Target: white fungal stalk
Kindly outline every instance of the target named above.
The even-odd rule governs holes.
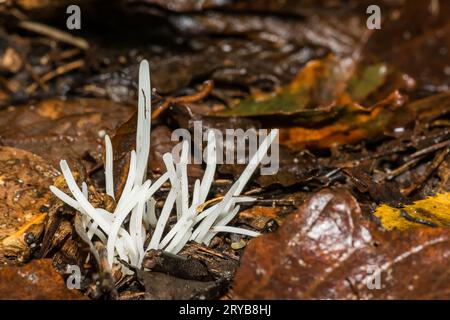
[[[226,225],[239,213],[239,203],[255,201],[255,198],[239,196],[275,139],[278,131],[274,130],[267,136],[240,177],[231,187],[222,200],[201,212],[197,213],[197,208],[206,202],[216,169],[216,140],[212,130],[208,135],[206,169],[202,180],[195,181],[192,198],[189,194],[187,167],[189,156],[189,143],[185,141],[182,148],[180,161],[175,164],[171,153],[164,154],[163,158],[167,172],[154,181],[146,180],[147,167],[150,147],[151,113],[151,88],[148,62],[144,59],[140,64],[137,132],[136,137],[136,150],[131,152],[127,179],[119,199],[115,199],[113,173],[113,148],[109,136],[105,135],[105,175],[106,193],[117,202],[113,213],[103,209],[93,207],[89,200],[88,186],[83,182],[80,190],[65,160],[60,161],[60,167],[72,196],[66,194],[55,186],[49,187],[55,196],[82,214],[84,226],[89,238],[96,237],[106,245],[108,261],[111,266],[120,259],[133,266],[140,267],[146,252],[150,249],[159,249],[176,254],[190,241],[208,244],[218,232],[226,232],[240,234],[252,237],[259,236],[258,232]],[[158,219],[156,215],[154,195],[168,179],[171,187]],[[175,207],[177,221],[168,232],[164,234],[168,220]],[[146,236],[152,234],[148,243]]]

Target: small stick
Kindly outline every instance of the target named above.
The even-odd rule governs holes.
[[[447,140],[431,146],[418,151],[408,157],[410,159],[412,159],[437,150],[442,148],[448,145],[450,145],[450,140]]]
[[[59,58],[62,60],[69,59],[81,53],[81,51],[77,48],[72,48],[74,49],[69,49],[62,52],[61,53]]]
[[[49,88],[48,87],[42,80],[34,71],[32,67],[29,63],[25,63],[25,67],[28,72],[33,80],[38,84],[40,88],[46,92],[47,92]]]
[[[409,195],[425,182],[428,178],[440,165],[445,159],[446,157],[450,152],[450,148],[446,148],[437,155],[425,173],[414,183],[408,187],[401,190],[401,193],[406,196],[408,196]]]
[[[23,29],[43,35],[58,41],[64,42],[75,46],[81,49],[85,50],[89,49],[89,44],[84,38],[76,37],[68,33],[47,25],[31,21],[21,21],[17,24]]]
[[[409,169],[415,164],[420,161],[424,157],[418,157],[416,158],[411,160],[405,163],[404,164],[388,173],[386,177],[389,181],[390,180],[399,175],[403,173]]]
[[[183,104],[196,102],[201,100],[205,98],[211,92],[214,87],[214,82],[210,80],[206,80],[202,85],[200,91],[191,95],[176,97],[168,97],[158,108],[153,111],[152,116],[152,120],[154,120],[164,111],[172,104],[176,104],[179,103]]]
[[[84,64],[84,60],[80,59],[80,60],[73,61],[64,65],[57,67],[56,69],[49,72],[40,78],[40,83],[44,84],[52,79],[76,69],[81,68]],[[34,92],[37,88],[38,84],[35,82],[28,86],[26,90],[28,94],[30,94]]]
[[[205,246],[194,242],[190,244],[190,246],[198,251],[200,251],[210,255],[213,256],[223,259],[227,259],[240,260],[235,256],[228,254],[230,253],[224,252],[220,252],[214,249]]]
[[[220,196],[215,198],[214,198],[207,201],[197,206],[196,211],[198,213],[199,213],[203,212],[206,207],[212,204],[214,204],[224,199],[224,196]]]

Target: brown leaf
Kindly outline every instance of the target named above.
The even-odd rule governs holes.
[[[350,110],[344,111],[342,115],[335,119],[330,123],[326,123],[315,122],[314,126],[306,125],[295,127],[280,128],[280,143],[296,150],[300,150],[306,147],[319,148],[328,148],[334,146],[354,143],[364,139],[379,139],[382,135],[386,127],[397,121],[399,115],[409,114],[412,111],[403,107],[406,98],[398,92],[395,91],[385,99],[368,108],[361,107],[357,104],[350,104]],[[403,128],[405,124],[401,123],[400,127]],[[408,118],[407,121],[412,120]]]
[[[78,291],[68,289],[61,275],[53,268],[51,259],[43,259],[39,260],[34,260],[23,266],[9,266],[0,269],[0,300],[13,300],[17,299],[24,300],[81,300],[86,298]]]
[[[224,294],[228,287],[226,281],[204,281],[188,280],[175,277],[168,274],[157,272],[152,272],[138,271],[138,277],[145,287],[147,298],[154,300],[167,300],[171,299],[182,300],[214,299]]]
[[[49,205],[51,194],[49,187],[53,182],[58,173],[55,169],[40,157],[23,150],[16,149],[8,147],[0,147],[0,263],[7,260],[14,261],[24,259],[29,255],[31,248],[36,242],[43,230],[43,224],[47,214],[45,209]]]
[[[239,213],[238,218],[239,222],[245,223],[258,230],[262,230],[270,220],[275,220],[278,225],[282,224],[283,220],[279,215],[280,208],[271,207],[254,206],[250,208]]]
[[[332,0],[310,0],[306,1],[290,0],[260,0],[246,1],[224,0],[211,0],[200,2],[196,0],[143,0],[139,1],[133,0],[127,0],[133,4],[140,3],[151,4],[171,11],[188,13],[193,12],[198,12],[210,10],[234,11],[238,12],[245,11],[254,11],[263,13],[282,14],[288,14],[302,16],[314,10],[321,11],[329,10],[333,12],[340,7],[340,3]],[[367,2],[369,0],[350,0],[345,2],[351,7],[354,7],[355,5]]]
[[[57,167],[61,159],[68,159],[83,163],[88,170],[101,163],[103,137],[105,133],[110,133],[120,124],[131,116],[133,109],[110,101],[98,99],[76,99],[72,100],[50,99],[34,104],[30,104],[25,106],[13,107],[0,111],[0,144],[16,147],[29,151],[41,156]]]
[[[180,278],[190,280],[206,281],[212,278],[208,271],[207,266],[198,259],[190,257],[183,257],[171,254],[164,251],[154,249],[147,251],[142,264],[143,268],[148,269],[154,272],[160,272]]]
[[[269,39],[280,44],[289,42],[298,45],[305,45],[324,47],[334,52],[344,55],[353,53],[367,37],[369,31],[357,16],[339,14],[335,11],[332,15],[312,15],[307,19],[287,19],[286,17],[270,15],[259,15],[244,13],[208,12],[208,14],[200,14],[196,13],[169,15],[169,21],[179,32],[192,35],[212,34],[224,36],[238,36],[250,38]]]
[[[225,110],[222,114],[233,116],[257,116],[290,115],[318,122],[318,121],[335,117],[337,113],[352,103],[360,102],[375,92],[384,84],[387,71],[386,66],[382,64],[376,65],[358,65],[358,59],[344,58],[330,55],[325,58],[309,61],[299,72],[288,86],[278,88],[275,93],[259,93],[241,101],[229,110]],[[358,108],[348,108],[353,111]]]
[[[446,299],[450,298],[449,255],[450,233],[448,229],[419,228],[406,232],[382,232],[361,217],[361,211],[358,204],[351,194],[343,189],[331,190],[325,189],[316,194],[300,208],[298,212],[290,217],[276,233],[263,236],[251,241],[245,253],[235,279],[235,291],[239,298],[248,299],[422,299]],[[376,286],[379,278],[380,287]]]
[[[448,91],[449,81],[447,65],[449,57],[448,49],[450,44],[450,24],[448,18],[450,11],[450,5],[448,1],[422,0],[424,1],[404,1],[400,10],[395,9],[390,12],[383,10],[384,21],[381,29],[373,33],[365,49],[367,56],[378,56],[380,60],[388,63],[408,75],[409,81],[415,83],[416,95],[420,92],[434,93]]]

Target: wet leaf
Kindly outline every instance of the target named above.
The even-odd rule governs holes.
[[[449,86],[448,67],[450,36],[450,25],[448,18],[450,11],[450,4],[446,1],[423,0],[425,1],[404,1],[401,7],[383,11],[384,20],[382,29],[372,34],[365,48],[366,55],[384,62],[406,74],[409,81],[415,84],[409,91],[415,96],[419,96],[448,91]]]
[[[282,224],[283,220],[279,215],[280,209],[275,207],[271,207],[253,206],[253,207],[243,211],[239,213],[238,217],[239,223],[245,223],[258,230],[262,230],[266,226],[269,221],[274,220],[278,225]]]
[[[284,15],[278,16],[271,14],[265,14],[256,15],[249,12],[235,12],[207,11],[207,14],[198,13],[178,14],[168,14],[168,20],[181,34],[196,35],[213,35],[239,36],[262,41],[269,41],[279,46],[289,43],[305,47],[317,47],[343,55],[352,55],[364,42],[370,32],[362,22],[358,15],[347,12],[329,11],[333,14],[312,14],[304,19],[292,16],[288,18]],[[297,3],[297,13],[305,8],[303,2],[300,9]],[[271,5],[264,4],[263,12]],[[294,12],[289,11],[289,16]]]
[[[362,217],[360,207],[352,195],[343,189],[329,190],[325,189],[314,195],[274,233],[251,240],[242,259],[240,268],[237,272],[233,289],[239,298],[250,299],[448,299],[450,295],[448,288],[450,284],[449,258],[450,230],[439,228],[418,228],[405,232],[384,232]]]
[[[58,172],[42,158],[26,151],[7,147],[0,147],[0,262],[19,262],[27,258],[36,246],[43,229],[51,197],[51,193],[48,187],[52,184]]]
[[[222,0],[212,0],[204,1],[200,3],[195,0],[142,0],[140,1],[132,0],[133,3],[141,3],[157,5],[167,10],[178,12],[190,12],[203,11],[215,9],[225,9],[238,12],[243,11],[253,11],[275,13],[284,13],[295,14],[301,16],[310,12],[315,9],[319,9],[324,10],[328,9],[333,11],[339,8],[339,3],[332,0],[323,0],[319,1],[315,0],[304,1],[290,0],[274,0],[270,1],[264,0],[244,1]],[[364,3],[364,1],[358,0],[347,1],[352,7],[356,4]]]
[[[369,107],[363,107],[361,103],[376,92],[385,82],[387,74],[387,68],[383,64],[363,66],[358,66],[356,61],[350,58],[339,58],[331,55],[324,59],[310,61],[287,87],[281,87],[274,93],[259,93],[241,101],[234,107],[217,113],[215,115],[243,117],[263,117],[265,126],[275,123],[280,125],[280,139],[282,144],[296,150],[300,150],[306,147],[324,148],[378,137],[388,125],[398,118],[398,113],[406,113],[400,109],[396,114],[396,109],[403,105],[405,98],[399,92],[395,91]],[[277,116],[277,120],[268,117],[266,116]]]
[[[148,269],[154,272],[162,272],[182,279],[203,281],[212,280],[207,268],[200,260],[190,257],[183,257],[158,250],[149,250],[145,256],[142,264],[143,268]]]
[[[120,124],[127,120],[131,115],[133,110],[126,106],[114,103],[110,101],[98,99],[75,99],[71,100],[55,99],[50,99],[37,103],[24,106],[13,107],[0,111],[0,144],[20,148],[34,153],[44,158],[57,168],[61,159],[69,159],[82,164],[89,170],[101,163],[103,137],[105,133],[110,133]]]
[[[426,199],[417,201],[412,204],[404,206],[403,208],[393,208],[385,204],[382,205],[377,208],[374,214],[380,221],[383,227],[388,230],[403,230],[415,227],[425,226],[423,225],[438,227],[450,227],[450,193],[444,193],[433,196]]]
[[[343,111],[341,115],[335,118],[333,122],[312,122],[313,126],[307,126],[289,127],[280,129],[280,142],[289,147],[296,150],[300,150],[306,147],[319,148],[328,148],[334,146],[354,143],[363,139],[377,139],[381,137],[385,129],[398,120],[398,115],[404,115],[408,109],[401,108],[405,101],[403,96],[399,92],[395,92],[384,100],[368,108],[364,108],[357,105],[352,105],[349,110]],[[404,128],[405,124],[410,122],[412,118],[408,117],[398,124],[399,128]],[[413,114],[408,113],[409,117]]]
[[[43,259],[41,260],[34,260],[23,266],[9,266],[0,268],[0,300],[82,300],[86,299],[79,291],[68,289],[64,280],[61,275],[57,273],[53,267],[51,259]]]
[[[138,277],[145,287],[147,298],[154,300],[165,300],[169,299],[184,300],[200,299],[203,300],[208,299],[208,300],[216,298],[223,294],[227,289],[227,281],[201,281],[181,279],[164,273],[139,271],[138,273]]]
[[[416,114],[417,114],[417,118],[421,123],[425,124],[438,118],[450,114],[450,92],[443,92],[445,93],[436,94],[422,99],[416,100],[411,103],[409,108]]]
[[[331,55],[324,59],[311,61],[301,70],[293,81],[286,88],[279,88],[276,93],[260,94],[242,101],[223,114],[234,116],[257,116],[278,114],[283,115],[295,115],[319,120],[335,116],[337,112],[341,112],[349,103],[362,101],[385,82],[386,66],[381,64],[364,67],[356,73],[356,60],[349,58],[339,58]]]
[[[133,81],[137,76],[137,66],[135,61],[144,56],[153,58],[149,61],[152,74],[152,85],[161,94],[185,93],[197,89],[195,85],[206,79],[214,80],[219,86],[213,92],[219,96],[230,96],[228,90],[233,89],[233,95],[242,95],[241,87],[251,87],[256,88],[263,84],[273,86],[279,83],[287,83],[295,76],[300,68],[309,60],[323,56],[324,49],[304,47],[300,52],[298,48],[289,46],[281,47],[276,47],[263,41],[255,42],[249,42],[242,39],[232,38],[219,39],[204,38],[195,40],[190,46],[192,50],[186,52],[167,48],[162,56],[158,45],[153,49],[134,51],[129,56],[127,66],[118,65],[113,67],[114,69],[107,72],[99,68],[100,74],[86,79],[86,84],[77,91],[84,94],[88,91],[96,96],[134,104],[137,96]],[[104,55],[111,55],[111,48],[104,51]],[[231,101],[233,97],[228,97]]]

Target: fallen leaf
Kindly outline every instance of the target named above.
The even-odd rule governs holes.
[[[27,151],[8,147],[0,147],[0,213],[0,262],[18,262],[27,258],[38,240],[43,230],[48,207],[50,203],[51,195],[49,187],[59,173],[42,158]]]
[[[403,208],[393,208],[385,204],[382,205],[377,208],[374,214],[380,221],[383,227],[388,230],[394,230],[392,229],[403,230],[414,227],[418,227],[426,225],[437,227],[450,227],[450,192],[428,197],[427,199],[417,201],[412,204],[404,206]]]
[[[222,114],[233,116],[256,116],[279,115],[293,115],[318,121],[333,117],[347,107],[350,102],[360,102],[384,83],[387,70],[386,66],[382,64],[362,67],[358,70],[357,61],[351,58],[341,58],[331,55],[324,59],[311,61],[299,72],[294,80],[285,88],[281,87],[274,93],[260,94],[247,98]]]
[[[224,294],[228,288],[227,281],[201,281],[181,279],[164,273],[154,272],[138,271],[138,277],[143,284],[144,284],[147,298],[154,300],[166,300],[170,299],[181,300],[197,300],[214,299]]]
[[[398,114],[408,113],[410,116],[410,110],[403,108],[404,98],[397,90],[384,100],[368,108],[366,108],[353,104],[351,108],[344,111],[340,116],[335,118],[332,123],[326,122],[313,122],[308,125],[294,127],[280,128],[280,143],[285,145],[295,150],[301,150],[306,147],[319,148],[329,148],[335,146],[354,143],[364,139],[378,139],[383,135],[385,128],[398,119]],[[405,123],[398,123],[398,127],[404,127]],[[406,118],[405,122],[412,120],[412,118]]]
[[[29,263],[22,266],[7,266],[0,269],[0,300],[82,300],[86,299],[77,289],[68,289],[65,282],[59,273],[53,267],[51,259],[41,259],[39,260],[34,260]]]
[[[71,100],[55,99],[48,99],[35,104],[30,104],[23,106],[13,107],[0,111],[0,144],[23,149],[34,153],[44,158],[57,168],[61,159],[69,159],[82,164],[89,170],[102,163],[101,158],[103,147],[103,138],[105,134],[113,132],[116,127],[128,119],[134,110],[126,106],[102,99],[75,99]]]
[[[200,260],[190,257],[183,257],[171,254],[164,251],[150,249],[145,256],[142,265],[143,268],[156,272],[160,272],[179,278],[188,280],[207,281],[212,278],[208,271],[207,267]]]
[[[288,13],[291,18],[287,19],[284,15],[278,16],[272,14],[256,14],[248,12],[231,12],[223,11],[208,11],[207,13],[169,14],[168,21],[181,33],[191,35],[205,35],[236,36],[269,41],[280,46],[287,43],[305,47],[316,47],[342,55],[352,55],[366,40],[370,32],[358,15],[344,14],[338,10],[331,11],[328,15],[315,12],[301,19],[292,18],[292,9]],[[305,8],[304,3],[298,3],[297,12]],[[271,5],[267,4],[261,5],[267,10]],[[258,7],[254,12],[263,10]]]
[[[239,223],[245,223],[258,230],[262,230],[270,220],[275,220],[279,226],[283,221],[279,215],[280,209],[274,207],[270,207],[254,206],[250,208],[239,213],[238,217]]]
[[[365,139],[378,138],[387,126],[397,120],[398,114],[407,112],[400,107],[404,105],[405,99],[398,91],[394,91],[375,103],[366,107],[362,105],[369,96],[373,95],[384,85],[388,72],[387,66],[383,64],[367,65],[358,64],[357,60],[350,58],[341,58],[330,55],[324,59],[311,61],[299,72],[294,80],[286,87],[279,87],[275,93],[257,93],[241,101],[237,105],[226,110],[217,112],[215,116],[252,117],[257,117],[266,123],[280,124],[280,143],[294,150],[300,150],[308,147],[321,148],[327,148],[337,145],[352,143]]]
[[[371,222],[363,218],[358,203],[348,191],[341,189],[330,190],[324,189],[314,195],[274,233],[265,235],[251,240],[244,254],[234,282],[234,291],[238,298],[245,299],[449,299],[450,273],[448,266],[450,262],[450,230],[441,228],[418,228],[405,232],[393,232],[381,231]]]
[[[446,1],[422,0],[424,1],[404,1],[401,8],[396,8],[389,12],[387,8],[383,12],[383,25],[381,29],[373,32],[365,48],[365,54],[373,59],[374,56],[395,68],[405,73],[410,82],[414,82],[414,95],[426,95],[448,91],[450,83],[448,75],[448,66],[450,38],[450,24],[448,20],[450,13],[450,4]]]

